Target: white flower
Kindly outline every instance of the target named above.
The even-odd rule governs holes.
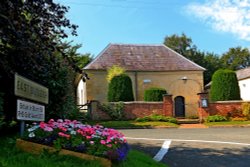
[[[29,135],[30,139],[31,138],[35,137],[34,131],[33,133],[32,131]]]
[[[72,135],[76,135],[76,131],[72,131],[74,130],[70,131],[71,136]]]

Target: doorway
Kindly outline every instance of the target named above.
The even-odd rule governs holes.
[[[185,98],[182,96],[179,96],[175,97],[174,101],[175,103],[175,117],[185,117]]]

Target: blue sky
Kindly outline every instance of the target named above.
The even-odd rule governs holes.
[[[159,44],[163,43],[165,37],[171,35],[184,33],[193,40],[193,43],[202,51],[214,52],[219,55],[227,51],[231,47],[241,46],[246,47],[250,47],[250,0],[57,0],[55,1],[70,7],[69,13],[67,15],[71,22],[78,25],[78,36],[68,38],[78,44],[82,44],[82,47],[77,51],[80,53],[90,53],[96,56],[110,43],[148,44]]]

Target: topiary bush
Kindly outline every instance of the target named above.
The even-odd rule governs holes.
[[[240,100],[240,92],[237,78],[235,72],[230,70],[224,70],[220,69],[215,72],[212,78],[212,82],[210,94],[210,97],[212,101],[218,101],[235,100]]]
[[[110,102],[127,101],[134,101],[133,90],[132,86],[132,82],[129,76],[125,74],[120,74],[122,75],[115,76],[112,78],[109,84],[108,91],[108,101]]]
[[[163,95],[168,93],[167,92],[165,89],[161,88],[150,88],[146,90],[145,89],[144,96],[144,101],[163,101]]]

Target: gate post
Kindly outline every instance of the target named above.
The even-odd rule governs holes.
[[[209,107],[208,98],[208,94],[207,92],[204,92],[196,94],[198,95],[199,102],[198,100],[198,112],[199,120],[201,123],[204,122],[204,118],[205,118],[210,114],[208,113]],[[203,104],[202,104],[205,99],[207,103],[207,105]]]
[[[173,104],[172,95],[168,94],[164,94],[166,95],[163,95],[163,112],[165,116],[173,116]]]

